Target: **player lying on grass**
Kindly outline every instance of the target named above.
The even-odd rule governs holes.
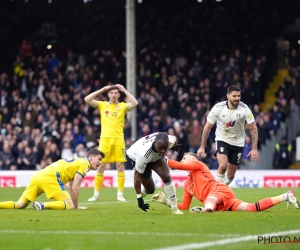
[[[86,209],[87,207],[83,206],[79,206],[78,200],[80,187],[82,179],[88,172],[91,169],[96,170],[101,164],[104,153],[92,147],[87,153],[86,158],[80,158],[62,159],[55,162],[41,170],[37,171],[32,177],[29,184],[18,201],[16,202],[10,201],[0,202],[0,209],[25,209],[32,201],[33,203],[33,207],[38,210],[49,209],[61,210],[74,209]],[[56,201],[43,203],[41,202],[34,202],[40,194],[44,193],[48,199],[53,199]],[[69,193],[63,184],[69,183]]]
[[[182,204],[178,204],[178,208],[182,210],[188,210],[193,197],[194,197],[204,204],[205,208],[197,206],[190,209],[190,212],[194,213],[220,211],[253,211],[253,212],[266,210],[275,205],[286,201],[290,204],[292,204],[297,208],[299,208],[299,204],[296,198],[293,189],[281,195],[270,198],[266,198],[254,203],[248,203],[236,198],[231,188],[226,185],[215,180],[208,167],[203,162],[199,161],[197,155],[189,152],[185,154],[180,162],[172,160],[168,160],[168,165],[174,169],[185,170],[190,172],[184,185],[184,192],[182,202]],[[160,192],[152,197],[152,201],[164,204],[170,207],[170,203],[163,192]]]

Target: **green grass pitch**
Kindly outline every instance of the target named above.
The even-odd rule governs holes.
[[[258,237],[263,235],[276,236],[289,236],[293,241],[294,237],[300,240],[300,211],[291,206],[287,211],[286,203],[282,203],[268,210],[261,212],[221,212],[194,214],[184,211],[184,215],[173,215],[168,207],[150,201],[150,195],[144,199],[151,205],[147,213],[138,208],[134,189],[125,189],[124,195],[128,201],[124,203],[116,201],[116,189],[101,189],[101,200],[96,202],[86,202],[93,192],[92,188],[82,188],[80,195],[80,204],[88,206],[87,210],[56,211],[52,210],[37,211],[32,208],[31,203],[26,210],[0,210],[0,250],[7,250],[36,250],[68,250],[119,249],[126,250],[145,249],[149,250],[154,249],[176,250],[183,249],[239,249],[243,250],[254,249],[300,249],[300,242],[279,244],[268,244],[258,243]],[[241,199],[248,202],[255,202],[263,198],[280,195],[289,189],[273,189],[234,189],[236,196]],[[0,188],[0,200],[18,200],[25,188]],[[180,202],[183,192],[182,188],[177,188],[178,201]],[[193,200],[192,206],[203,205],[198,200]],[[38,197],[38,201],[46,201],[45,195]],[[294,190],[300,196],[300,188]]]

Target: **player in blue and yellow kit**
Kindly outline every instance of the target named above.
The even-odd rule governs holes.
[[[105,154],[94,147],[87,152],[87,156],[84,158],[80,157],[78,158],[62,159],[55,162],[41,170],[36,172],[31,179],[29,184],[18,201],[16,202],[10,201],[0,202],[0,209],[22,209],[27,207],[33,201],[33,207],[38,210],[49,209],[63,210],[74,209],[86,209],[87,207],[83,206],[79,206],[78,202],[80,185],[83,177],[87,174],[90,169],[96,170],[97,168],[101,166],[102,158],[104,158]],[[34,202],[38,196],[42,194],[43,192],[48,199],[53,199],[56,201],[42,203],[40,202]],[[69,183],[69,193],[63,184]]]
[[[101,167],[97,169],[94,181],[94,195],[87,201],[94,201],[99,200],[100,192],[104,177],[104,171],[106,168],[106,163],[116,163],[116,167],[118,172],[117,183],[118,181],[118,189],[117,200],[122,201],[127,201],[123,196],[125,177],[124,171],[126,159],[125,150],[124,129],[125,117],[127,112],[133,109],[138,105],[138,101],[120,84],[115,84],[117,85],[106,86],[88,95],[84,98],[85,102],[90,106],[100,111],[101,126],[101,130],[99,150],[103,152],[106,156]],[[108,94],[109,101],[97,101],[95,98],[100,94],[106,93]],[[128,99],[129,102],[119,102],[120,92],[124,93]]]

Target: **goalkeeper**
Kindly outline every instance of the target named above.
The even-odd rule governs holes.
[[[236,198],[231,188],[226,185],[215,180],[208,167],[203,162],[199,161],[197,155],[189,152],[190,153],[185,153],[180,163],[173,160],[168,160],[168,165],[174,169],[185,170],[189,171],[189,175],[184,185],[184,192],[182,202],[182,204],[178,204],[178,208],[182,210],[188,210],[193,197],[194,197],[203,203],[205,207],[196,206],[190,209],[190,212],[194,213],[220,211],[249,211],[254,212],[266,210],[275,205],[285,201],[289,204],[293,204],[297,208],[299,208],[299,204],[295,196],[295,192],[291,190],[286,193],[270,198],[266,198],[254,203],[248,203]],[[163,192],[160,192],[152,197],[152,201],[164,204],[170,207],[170,203]]]

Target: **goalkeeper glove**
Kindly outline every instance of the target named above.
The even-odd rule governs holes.
[[[155,202],[161,203],[162,204],[166,204],[167,200],[167,199],[164,193],[160,191],[156,194],[154,195],[153,195],[151,200]]]

